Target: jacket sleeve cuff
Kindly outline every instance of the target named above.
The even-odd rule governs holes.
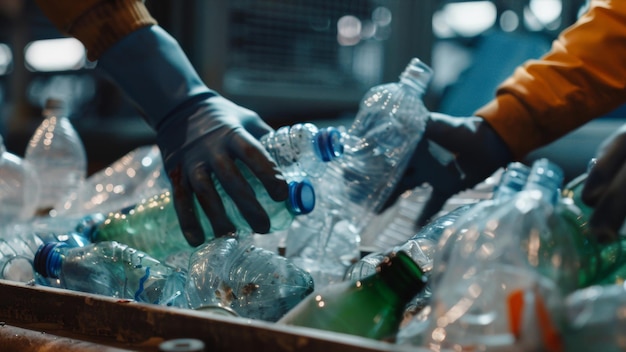
[[[527,110],[523,105],[515,96],[507,94],[502,94],[479,109],[473,114],[486,120],[502,139],[509,148],[516,160],[520,160],[528,153],[543,144],[544,139],[541,135],[540,130],[531,119]]]
[[[152,17],[143,2],[135,0],[114,0],[112,1],[102,1],[79,18],[67,29],[68,34],[72,35],[83,43],[87,50],[88,59],[94,61],[98,59],[102,53],[115,43],[128,34],[140,28],[151,25],[156,24],[156,20]]]

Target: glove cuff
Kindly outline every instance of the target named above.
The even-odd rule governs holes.
[[[111,47],[103,54],[98,62],[98,67],[104,71],[137,106],[149,124],[156,130],[167,120],[177,118],[178,113],[199,100],[218,95],[204,84],[191,64],[177,41],[159,26],[155,25],[141,28],[128,35]]]

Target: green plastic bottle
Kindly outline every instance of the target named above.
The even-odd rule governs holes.
[[[283,324],[300,326],[355,335],[379,340],[392,338],[398,330],[403,317],[405,305],[426,286],[426,277],[419,267],[405,252],[399,251],[384,264],[380,266],[380,271],[373,275],[357,281],[345,281],[340,283],[329,285],[310,295],[297,305],[277,322]]]
[[[594,209],[585,204],[582,200],[581,196],[584,185],[587,178],[587,172],[575,178],[566,185],[563,191],[563,198],[574,204],[580,211],[579,216],[574,219],[584,231],[584,237],[580,238],[583,242],[579,246],[589,253],[588,257],[590,262],[581,270],[589,276],[585,286],[593,284],[622,284],[626,279],[626,257],[625,253],[626,243],[626,238],[620,236],[618,240],[601,242],[594,238],[592,233],[588,231],[587,223]]]

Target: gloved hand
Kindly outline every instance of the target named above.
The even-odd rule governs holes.
[[[288,195],[288,186],[274,162],[257,138],[272,130],[255,112],[236,105],[206,87],[199,77],[177,42],[158,26],[149,26],[131,33],[106,51],[101,57],[98,64],[139,108],[146,120],[157,131],[157,140],[173,190],[173,200],[183,234],[189,243],[194,246],[202,244],[205,239],[194,206],[194,192],[218,237],[236,230],[226,216],[224,208],[212,181],[212,174],[217,178],[255,232],[268,233],[270,226],[269,217],[258,202],[252,189],[235,165],[237,159],[246,164],[265,186],[270,196],[276,201],[284,201]]]
[[[486,121],[479,117],[452,117],[444,114],[432,112],[426,124],[424,135],[413,153],[403,176],[383,207],[383,210],[391,206],[402,193],[425,183],[431,184],[433,190],[430,198],[426,203],[417,221],[417,225],[422,226],[427,223],[432,216],[439,212],[449,198],[460,191],[470,188],[483,181],[494,173],[498,168],[503,167],[513,160],[513,156],[501,138]]]
[[[602,241],[614,240],[618,238],[618,232],[626,219],[626,126],[625,124],[601,144],[596,155],[596,162],[589,172],[582,191],[582,200],[588,205],[594,209],[589,222],[592,233]]]

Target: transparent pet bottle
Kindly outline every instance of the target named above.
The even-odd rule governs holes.
[[[33,167],[39,180],[40,188],[37,211],[38,215],[46,215],[64,198],[80,187],[81,183],[85,180],[87,172],[87,162],[86,151],[78,133],[74,128],[68,117],[64,101],[52,98],[47,100],[43,112],[43,120],[34,133],[29,142],[25,154],[25,158]]]
[[[82,247],[71,247],[64,243],[57,243],[51,242],[41,246],[35,255],[34,266],[37,273],[47,278],[58,278],[61,288],[82,292],[98,294],[118,298],[132,299],[140,302],[163,305],[186,306],[183,293],[185,278],[185,272],[168,266],[144,253],[119,242],[111,241],[97,243],[92,243]],[[172,290],[172,285],[177,286],[179,290]],[[171,295],[172,291],[178,291],[178,295]],[[182,299],[182,303],[173,303]]]
[[[344,147],[340,130],[334,127],[319,128],[313,123],[298,123],[290,126],[283,126],[261,137],[260,141],[275,161],[287,179],[295,179],[306,177],[310,179],[320,177],[323,173],[327,163],[343,155]]]
[[[314,290],[314,284],[311,275],[276,253],[254,246],[249,236],[243,233],[236,237],[223,237],[217,238],[199,247],[192,255],[189,262],[189,275],[186,291],[191,309],[201,309],[206,306],[218,304],[232,309],[242,317],[267,321],[276,321],[295,306]]]
[[[0,228],[14,222],[30,219],[35,215],[37,203],[39,186],[35,171],[29,163],[20,157],[6,150],[2,136],[0,138]]]

